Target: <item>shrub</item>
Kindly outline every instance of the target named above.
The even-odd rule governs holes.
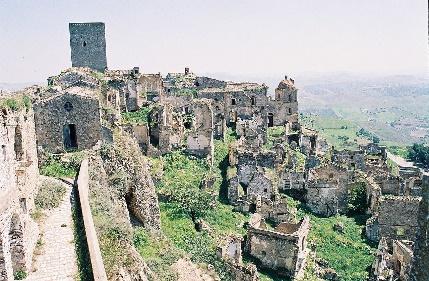
[[[139,111],[131,112],[121,113],[124,123],[135,124],[139,125],[142,124],[148,124],[149,122],[149,115],[151,111],[151,107],[143,107],[138,110]]]
[[[48,155],[48,158],[43,164],[40,168],[40,173],[47,176],[60,178],[61,177],[75,177],[79,169],[82,160],[85,155],[81,152],[74,153],[70,153],[65,156],[67,157],[59,158],[52,155]]]
[[[17,280],[24,280],[27,276],[28,274],[23,270],[19,270],[15,272],[14,275],[14,279]]]
[[[45,181],[39,188],[38,192],[35,198],[35,204],[38,208],[43,209],[50,209],[57,208],[60,204],[64,197],[66,193],[66,188],[62,184],[54,182],[49,181]]]

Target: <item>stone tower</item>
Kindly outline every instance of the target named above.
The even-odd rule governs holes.
[[[69,23],[71,58],[73,67],[88,67],[100,71],[104,71],[107,67],[106,51],[105,28],[105,24],[100,22],[95,23]]]

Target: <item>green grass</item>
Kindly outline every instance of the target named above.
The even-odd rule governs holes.
[[[49,155],[40,168],[40,172],[42,175],[59,178],[65,177],[74,178],[79,170],[80,164],[84,156],[84,152],[77,152],[73,153],[67,153],[64,157]]]
[[[168,268],[181,256],[188,255],[194,263],[205,265],[211,264],[222,280],[231,280],[223,261],[216,256],[216,249],[217,241],[232,233],[244,235],[245,231],[242,227],[249,217],[234,211],[232,207],[221,202],[222,192],[226,183],[226,170],[228,166],[228,146],[236,138],[230,130],[225,137],[225,141],[215,140],[215,147],[214,163],[213,168],[205,161],[185,154],[179,151],[169,154],[155,160],[152,166],[153,173],[161,174],[156,187],[158,192],[162,194],[167,194],[181,188],[193,190],[199,190],[201,180],[208,175],[216,178],[214,185],[209,192],[215,200],[213,206],[205,211],[202,217],[209,226],[211,230],[210,234],[204,231],[196,231],[194,223],[189,215],[183,212],[176,202],[169,200],[161,200],[160,205],[162,230],[165,237],[161,239],[154,239],[142,230],[138,230],[134,236],[134,243],[139,252],[157,272],[165,273],[164,280],[172,280],[173,273]],[[162,173],[158,171],[162,167]],[[160,257],[157,253],[162,253]]]
[[[363,216],[349,217],[342,215],[326,218],[316,216],[307,211],[303,208],[299,206],[299,216],[302,217],[307,214],[310,218],[311,228],[308,238],[308,242],[314,245],[317,257],[326,261],[330,267],[335,270],[343,281],[354,281],[367,280],[368,276],[368,269],[371,265],[374,259],[374,254],[376,249],[374,245],[370,245],[363,235],[365,225],[364,224],[366,217]],[[334,224],[340,222],[345,226],[343,234],[333,230]]]
[[[313,115],[311,116],[301,116],[301,121],[304,126],[317,130],[321,136],[325,138],[330,144],[335,146],[336,149],[354,149],[358,148],[357,141],[366,139],[358,136],[357,137],[357,133],[360,129],[360,127],[350,121],[337,117],[333,117],[317,116]]]
[[[149,115],[151,111],[151,107],[143,107],[138,110],[139,111],[131,112],[126,112],[121,114],[124,123],[140,125],[149,123]]]

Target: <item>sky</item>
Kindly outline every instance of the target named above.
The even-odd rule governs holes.
[[[195,73],[232,73],[240,75],[264,76],[277,75],[281,77],[285,74],[345,72],[374,75],[411,74],[424,75],[428,74],[428,0],[248,0],[233,0],[127,1],[104,0],[100,1],[26,0],[0,0],[0,82],[15,83],[45,81],[48,76],[54,75],[71,66],[68,22],[102,22],[106,23],[107,57],[109,69],[128,69],[138,65],[144,73],[163,73],[183,71],[186,65]]]

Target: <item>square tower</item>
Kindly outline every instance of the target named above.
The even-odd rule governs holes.
[[[69,23],[70,41],[72,67],[88,67],[100,71],[107,69],[106,47],[105,32],[105,24],[100,22],[95,23]]]

